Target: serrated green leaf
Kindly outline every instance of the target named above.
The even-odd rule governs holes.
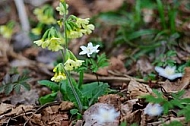
[[[11,82],[13,83],[18,81],[20,76],[19,74],[16,74],[11,77]]]
[[[47,80],[42,80],[37,82],[41,85],[43,85],[48,87],[55,92],[57,92],[59,89],[59,85],[57,83]]]
[[[50,94],[49,94],[45,96],[40,97],[39,101],[41,105],[45,104],[46,103],[53,102],[57,96],[57,92],[55,92]]]
[[[89,101],[88,105],[90,106],[93,102],[97,100],[99,96],[101,96],[105,94],[107,94],[107,93],[109,86],[107,83],[99,82],[100,83],[96,82],[91,82],[93,83],[87,83],[89,84],[82,85],[81,89],[82,95],[85,99],[86,97],[86,101]]]
[[[7,84],[10,83],[11,79],[10,81],[10,76],[11,75],[7,74],[3,77],[3,81]]]
[[[3,93],[4,91],[4,89],[5,85],[0,85],[0,93]]]
[[[4,87],[4,89],[5,95],[9,95],[13,90],[14,85],[12,84],[6,84]]]
[[[26,83],[22,83],[19,85],[22,85],[25,89],[29,91],[30,89],[30,85]]]
[[[14,88],[14,89],[17,94],[20,93],[21,85],[20,84],[16,84]]]

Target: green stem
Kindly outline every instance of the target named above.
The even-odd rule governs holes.
[[[64,71],[67,77],[68,77],[68,81],[70,85],[72,91],[74,95],[78,105],[79,110],[82,114],[83,107],[82,102],[81,102],[79,97],[71,81],[69,72],[67,72],[64,68]]]
[[[81,102],[79,97],[71,81],[70,74],[70,73],[63,68],[65,73],[68,78],[68,81],[72,91],[77,102],[78,106],[80,112],[82,112],[83,108],[82,102]],[[66,18],[67,15],[65,10],[65,13],[63,17],[64,27],[64,33],[65,45],[64,52],[62,49],[62,53],[64,60],[63,58],[63,63],[66,59],[65,60],[66,50],[68,47],[68,42],[67,31],[66,33],[67,29],[67,24],[66,26],[67,20],[67,16]]]
[[[82,69],[79,74],[80,78],[79,76],[79,84],[78,88],[80,89],[83,83],[84,71]]]

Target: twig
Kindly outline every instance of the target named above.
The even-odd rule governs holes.
[[[26,12],[23,0],[14,0],[18,13],[22,28],[22,30],[28,33],[30,29],[30,27],[27,14],[26,13]]]
[[[142,79],[138,79],[133,77],[131,77],[127,75],[128,76],[124,77],[119,76],[121,77],[110,76],[106,77],[100,76],[98,76],[99,81],[115,82],[130,82],[132,79],[135,80],[139,82],[148,84],[149,82],[146,81]],[[97,79],[98,78],[94,75],[90,74],[84,74],[84,81],[96,81]],[[150,81],[153,83],[162,84],[164,84],[165,82]],[[71,74],[78,76],[78,74],[74,73]],[[78,77],[74,78],[77,79],[78,79]]]

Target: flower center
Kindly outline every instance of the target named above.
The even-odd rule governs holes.
[[[173,75],[174,74],[174,70],[170,69],[166,69],[165,72],[167,75]]]
[[[91,48],[87,48],[88,53],[92,52],[91,51]]]

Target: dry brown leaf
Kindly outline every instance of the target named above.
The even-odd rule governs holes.
[[[24,91],[24,92],[20,94],[16,94],[14,95],[10,98],[11,102],[11,104],[16,105],[20,103],[27,105],[27,104],[30,105],[35,105],[38,100],[39,96],[36,89],[33,89],[29,91]]]
[[[42,115],[40,114],[32,114],[32,119],[31,117],[30,121],[37,125],[41,126],[45,126],[44,125],[41,118],[42,118]]]
[[[122,6],[124,0],[96,0],[94,3],[93,9],[97,12],[101,12],[112,11],[116,10],[120,7]]]
[[[71,102],[67,101],[61,101],[63,102],[59,105],[59,109],[63,111],[72,109],[74,106],[75,105]]]
[[[124,116],[127,115],[132,112],[133,108],[133,105],[137,103],[138,99],[132,99],[130,100],[129,100],[125,103],[127,104],[121,104],[121,110],[120,108],[121,114],[122,115]]]
[[[185,90],[185,92],[183,96],[181,97],[184,98],[190,98],[190,89],[186,89],[188,90]]]
[[[167,92],[176,92],[184,89],[187,88],[188,84],[189,86],[190,78],[190,67],[186,67],[185,69],[185,73],[182,78],[181,81],[173,82],[171,82],[167,80],[165,82],[162,86],[166,91]]]
[[[153,69],[154,68],[148,59],[149,58],[143,57],[142,57],[137,61],[136,66],[137,71],[140,71],[142,75],[145,73],[150,73]]]
[[[152,90],[148,85],[140,83],[132,79],[128,85],[128,90],[130,98],[133,99],[139,98],[141,96],[148,95],[152,94]]]
[[[109,61],[110,65],[107,67],[102,68],[97,71],[97,74],[101,75],[108,76],[108,72],[109,70],[114,71],[119,71],[121,73],[126,73],[126,69],[124,64],[122,60],[122,59],[119,58],[121,57],[111,57]]]
[[[23,114],[29,111],[31,112],[34,111],[34,107],[31,105],[20,105],[11,109],[13,110],[9,113],[5,114],[6,116],[17,115]]]
[[[139,124],[141,119],[141,115],[142,111],[141,110],[137,110],[133,112],[130,112],[122,117],[120,120],[122,123],[124,121],[128,123],[126,124],[130,124],[135,123]]]
[[[0,115],[6,112],[14,107],[13,105],[4,103],[1,103],[0,106]]]
[[[63,122],[64,124],[67,123],[68,123],[68,114],[66,113],[59,113],[59,106],[57,105],[53,105],[55,106],[49,106],[44,109],[43,108],[42,115],[42,120],[44,124],[44,125],[49,126],[61,126]]]
[[[99,97],[98,101],[101,103],[104,103],[111,104],[116,108],[120,108],[121,102],[120,96],[116,94],[110,94],[106,95]]]
[[[182,85],[180,90],[182,90],[186,88],[188,86],[190,82],[190,67],[186,67],[185,70],[185,74],[183,75],[181,85]]]

